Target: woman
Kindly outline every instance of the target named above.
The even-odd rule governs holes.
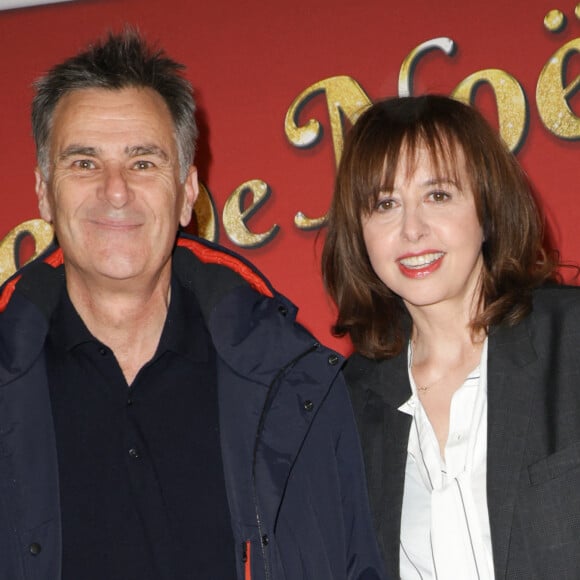
[[[381,101],[365,111],[348,135],[338,172],[323,256],[323,273],[326,286],[338,309],[335,334],[349,335],[356,351],[344,370],[350,386],[365,456],[369,492],[379,541],[391,576],[405,579],[580,578],[580,293],[576,288],[556,286],[555,259],[543,246],[542,222],[523,173],[497,135],[475,109],[443,96],[425,96]]]

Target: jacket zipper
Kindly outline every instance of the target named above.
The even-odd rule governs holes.
[[[244,566],[243,570],[244,574],[243,576],[244,580],[251,580],[252,577],[251,572],[251,541],[243,541],[242,544],[242,562]]]
[[[253,453],[252,476],[254,503],[261,548],[264,565],[265,579],[270,580],[270,573],[269,564],[265,548],[264,535],[261,518],[261,512],[258,500],[255,476],[258,443],[259,443],[261,432],[264,425],[267,412],[269,409],[274,390],[274,386],[286,372],[294,366],[299,360],[318,349],[320,345],[318,342],[314,342],[309,348],[281,368],[276,375],[269,387],[266,399],[262,410],[257,429]]]

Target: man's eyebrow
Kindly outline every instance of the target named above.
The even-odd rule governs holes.
[[[77,144],[72,144],[67,147],[59,154],[58,159],[62,160],[72,156],[80,155],[89,157],[93,157],[97,156],[97,150],[95,147],[85,146]]]
[[[170,158],[168,155],[163,149],[158,146],[154,145],[139,145],[135,146],[129,147],[125,150],[130,157],[134,157],[144,155],[154,155],[159,157],[166,161]]]
[[[169,158],[168,154],[160,147],[156,145],[137,145],[135,146],[125,148],[125,153],[130,157],[134,157],[144,155],[155,155],[167,161]],[[59,161],[68,157],[80,155],[81,156],[94,157],[98,156],[99,148],[77,144],[71,144],[64,149],[58,156]]]

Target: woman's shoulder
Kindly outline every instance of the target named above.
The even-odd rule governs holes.
[[[398,393],[402,387],[405,391],[408,380],[407,371],[407,359],[406,350],[395,357],[386,359],[373,359],[356,352],[349,357],[344,369],[344,376],[352,396],[356,398],[366,398],[372,396],[378,396],[386,400],[390,400],[391,394]]]
[[[362,382],[364,382],[365,377],[369,375],[380,364],[379,360],[369,358],[355,351],[347,360],[343,370],[343,373],[349,387],[354,388]]]
[[[529,327],[539,336],[548,337],[546,336],[576,334],[580,328],[580,287],[563,285],[546,285],[535,290],[533,294],[533,303],[531,313],[527,316]]]
[[[362,416],[363,410],[367,405],[369,398],[372,400],[380,400],[384,386],[380,378],[380,369],[384,361],[376,359],[369,358],[359,353],[355,352],[348,359],[343,370],[344,377],[350,394],[351,401],[357,420]]]
[[[545,285],[533,291],[533,311],[539,313],[544,313],[556,315],[561,314],[569,314],[575,312],[580,313],[580,287],[568,285]]]

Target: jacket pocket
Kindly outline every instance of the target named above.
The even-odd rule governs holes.
[[[557,478],[577,468],[580,468],[580,442],[577,442],[559,451],[528,466],[528,473],[530,484],[536,486]]]

